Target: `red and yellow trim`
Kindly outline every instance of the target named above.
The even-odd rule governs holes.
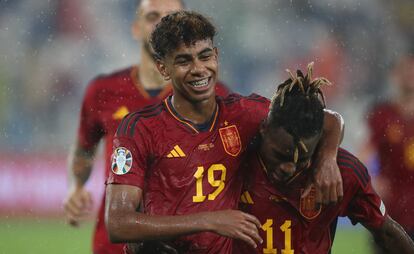
[[[215,107],[217,107],[215,111],[215,115],[214,116],[213,121],[209,130],[210,133],[213,129],[217,120],[218,116],[219,108],[218,110],[218,105]]]
[[[199,131],[195,128],[191,122],[186,121],[182,119],[177,115],[176,114],[173,109],[172,110],[168,102],[168,97],[164,99],[164,103],[169,113],[178,121],[184,124],[197,133],[199,133]],[[213,120],[211,125],[209,129],[209,133],[210,132],[213,130],[218,118],[218,113],[219,111],[218,106],[217,106]]]
[[[197,133],[199,133],[197,129],[192,126],[193,125],[189,123],[180,119],[179,117],[174,114],[174,112],[173,112],[168,104],[168,98],[166,98],[165,100],[164,98],[164,103],[167,109],[172,116],[178,121],[186,125],[196,132]]]

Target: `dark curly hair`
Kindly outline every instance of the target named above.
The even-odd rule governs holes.
[[[298,69],[295,76],[289,69],[287,71],[291,77],[278,86],[277,90],[272,99],[267,122],[269,127],[273,129],[282,128],[292,136],[296,145],[294,156],[294,162],[298,160],[299,147],[306,152],[308,151],[301,138],[310,138],[322,133],[324,118],[324,114],[325,102],[323,94],[320,88],[323,85],[328,85],[332,84],[326,78],[320,77],[312,80],[313,62],[308,65],[307,70],[308,72],[305,77],[302,72]]]
[[[329,85],[330,83],[326,78],[320,78],[312,79],[313,63],[308,64],[308,72],[305,77],[299,69],[294,76],[288,69],[290,78],[278,86],[277,91],[272,99],[268,119],[268,123],[270,127],[275,128],[281,127],[287,131],[295,139],[295,143],[300,144],[303,148],[303,144],[300,138],[309,138],[321,133],[323,126],[325,104],[323,94],[319,87],[322,85]]]
[[[162,18],[151,35],[150,42],[152,48],[155,54],[155,59],[163,59],[166,55],[179,47],[182,42],[187,46],[188,46],[198,41],[208,39],[213,40],[216,33],[216,27],[205,17],[197,12],[181,10],[170,14]]]

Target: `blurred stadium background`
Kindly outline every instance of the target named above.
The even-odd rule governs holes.
[[[75,135],[80,104],[86,83],[99,73],[106,73],[136,63],[139,55],[138,47],[130,35],[130,26],[135,12],[136,0],[56,0],[52,1],[2,0],[0,4],[0,237],[0,253],[90,253],[91,221],[87,222],[78,229],[69,228],[63,219],[62,202],[67,188],[66,173],[67,155]],[[325,76],[336,85],[326,90],[327,106],[343,114],[346,122],[346,130],[343,146],[356,154],[365,137],[364,113],[369,105],[390,94],[388,72],[391,65],[401,54],[414,51],[414,2],[410,0],[343,0],[339,1],[321,0],[229,0],[187,0],[187,7],[211,16],[219,29],[217,43],[220,48],[221,79],[233,90],[246,95],[253,91],[270,98],[276,85],[286,77],[283,69],[303,67],[310,61],[315,61],[316,74]],[[362,227],[351,227],[346,220],[341,220],[333,253],[370,253],[370,240]],[[89,187],[95,195],[95,205],[100,201],[96,198],[103,190],[102,164],[97,163]]]

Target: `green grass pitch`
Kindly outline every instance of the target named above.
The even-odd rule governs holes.
[[[76,254],[91,253],[90,241],[91,243],[92,222],[85,223],[78,228],[72,228],[65,224],[64,219],[52,219],[16,218],[10,219],[0,218],[0,254],[24,254],[28,253],[35,254],[46,254],[50,253],[67,254],[78,253]],[[347,227],[344,229],[338,228],[332,254],[370,254],[370,242],[366,230],[359,227],[355,228]]]

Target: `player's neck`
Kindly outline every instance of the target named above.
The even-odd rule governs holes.
[[[138,76],[139,78],[139,82],[142,87],[147,90],[150,89],[162,89],[168,82],[165,81],[157,69],[155,64],[151,56],[144,50],[142,50],[141,59]]]
[[[217,103],[214,96],[213,96],[207,100],[196,103],[188,101],[179,94],[174,94],[171,102],[174,109],[180,116],[190,121],[195,124],[203,124],[210,120],[216,109]]]

